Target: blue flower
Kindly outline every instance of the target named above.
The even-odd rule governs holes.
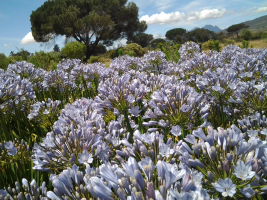
[[[178,126],[173,126],[171,130],[171,134],[173,134],[175,136],[180,136],[181,134],[181,130],[180,126],[176,125]]]
[[[17,154],[17,150],[14,145],[10,140],[8,143],[7,141],[4,145],[8,151],[8,155],[12,155],[13,156]]]
[[[92,153],[88,154],[88,151],[87,150],[83,150],[83,152],[81,155],[80,153],[78,154],[79,158],[79,160],[78,158],[79,163],[85,164],[88,163],[92,163],[93,162]]]
[[[231,179],[229,178],[225,178],[224,180],[220,179],[219,178],[218,182],[212,183],[213,186],[217,191],[222,193],[222,196],[227,197],[227,196],[234,197],[232,196],[236,193],[235,189],[236,191],[236,185],[234,184],[233,183]]]
[[[256,172],[252,171],[252,167],[251,162],[249,162],[245,164],[243,161],[239,160],[238,160],[236,165],[237,166],[233,165],[234,169],[235,172],[233,174],[237,175],[235,176],[245,181],[248,180],[252,179],[255,175]]]

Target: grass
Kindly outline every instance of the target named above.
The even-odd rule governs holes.
[[[252,44],[253,48],[267,48],[267,39],[263,40],[255,40],[249,41],[249,46],[250,48]],[[239,46],[240,44],[242,47],[242,42],[238,42],[234,44],[237,45]]]

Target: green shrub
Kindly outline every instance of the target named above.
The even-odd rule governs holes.
[[[98,62],[105,63],[106,59],[103,57],[99,57],[98,60]]]
[[[218,52],[220,52],[221,46],[219,42],[219,40],[215,40],[214,43],[214,50]]]
[[[37,52],[34,52],[36,53],[32,56],[28,58],[28,62],[29,62],[35,65],[36,69],[37,68],[39,67],[44,69],[46,70],[50,70],[49,67],[51,60],[51,55],[48,53],[43,52],[45,51],[41,51]]]
[[[202,50],[214,50],[215,46],[214,41],[210,40],[208,40],[208,41],[203,43],[201,47]]]
[[[117,57],[118,57],[118,52],[115,50],[108,50],[110,51],[106,51],[108,52],[106,53],[109,58],[113,59]]]
[[[9,63],[10,65],[9,60],[5,55],[6,54],[0,53],[0,68],[6,70],[8,66]]]
[[[261,32],[252,33],[251,40],[260,40],[261,38],[261,36],[263,32],[259,31]]]
[[[267,40],[267,32],[261,34],[261,39],[266,40]]]
[[[123,55],[123,51],[120,47],[120,49],[118,49],[118,55],[121,56]]]
[[[73,42],[67,43],[63,49],[62,50],[62,51],[65,55],[67,58],[74,59],[82,59],[84,56],[86,52],[86,48],[85,44],[78,42],[79,41],[75,41]]]
[[[235,40],[227,39],[223,39],[222,42],[225,46],[233,44],[232,45],[236,44],[235,43]]]
[[[241,33],[241,37],[245,40],[250,40],[252,36],[252,32],[251,31],[247,29],[243,29]]]
[[[163,51],[163,48],[162,43],[158,43],[157,48],[161,49],[159,50],[162,51]]]
[[[52,60],[57,62],[61,61],[62,57],[61,59],[61,53],[59,52],[57,52],[53,51],[55,52],[50,52],[48,53],[51,59]]]
[[[242,47],[240,44],[239,47],[244,49],[245,48],[249,48],[249,41],[247,41],[243,40],[242,43]]]
[[[93,63],[98,62],[98,56],[90,56],[90,60],[89,58],[87,62],[89,63]]]
[[[123,54],[126,55],[137,57],[139,57],[143,56],[145,52],[143,48],[139,45],[135,43],[133,43],[126,45],[123,49]]]

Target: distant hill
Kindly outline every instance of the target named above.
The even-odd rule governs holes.
[[[217,33],[221,31],[222,31],[218,26],[206,25],[205,26],[201,28],[206,29],[214,32]],[[198,29],[198,27],[196,27],[191,30],[189,31],[192,31],[196,29]]]
[[[203,27],[201,28],[207,29],[216,33],[220,32],[222,29],[221,30],[218,26],[206,25]]]
[[[248,29],[266,30],[267,28],[267,15],[260,17],[253,20],[242,22],[245,24],[251,26]]]

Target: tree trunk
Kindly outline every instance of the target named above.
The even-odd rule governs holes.
[[[86,62],[88,60],[93,53],[94,50],[98,44],[100,40],[100,38],[97,38],[95,42],[94,43],[90,45],[91,44],[87,45],[86,46],[87,50],[86,51]]]
[[[88,60],[93,53],[93,50],[89,48],[91,47],[89,46],[87,46],[86,57],[86,62]]]

